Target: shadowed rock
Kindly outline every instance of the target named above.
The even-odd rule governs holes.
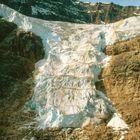
[[[43,56],[43,47],[42,47],[43,45],[40,38],[31,32],[26,32],[22,29],[18,28],[14,30],[9,34],[8,34],[0,44],[0,48],[4,50],[9,51],[14,55],[21,56],[29,59],[30,61],[35,62],[42,58]]]

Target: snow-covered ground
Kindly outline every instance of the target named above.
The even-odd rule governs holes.
[[[33,32],[42,38],[46,55],[45,58],[36,63],[36,68],[34,73],[35,79],[35,83],[34,94],[32,100],[32,105],[34,105],[38,111],[39,116],[38,119],[40,128],[53,127],[82,127],[89,124],[97,124],[101,122],[105,119],[109,119],[110,115],[114,113],[114,114],[108,125],[116,129],[127,129],[128,127],[118,114],[116,114],[116,110],[112,105],[110,100],[100,91],[96,90],[95,82],[99,80],[98,76],[102,68],[103,67],[108,65],[108,62],[111,58],[105,55],[102,51],[106,45],[112,44],[116,42],[128,39],[140,35],[140,16],[134,17],[129,18],[112,24],[103,25],[85,24],[75,24],[64,22],[50,21],[46,21],[25,16],[4,5],[0,4],[0,16],[9,21],[16,23],[19,27],[23,28],[27,31],[31,31]],[[116,123],[116,120],[119,120],[119,123]]]

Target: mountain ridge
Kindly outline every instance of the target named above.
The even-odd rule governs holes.
[[[46,20],[60,21],[64,21],[78,23],[91,23],[102,24],[115,22],[128,17],[135,16],[140,13],[140,8],[135,6],[122,6],[112,3],[108,4],[98,3],[92,4],[94,3],[84,3],[77,0],[66,0],[68,1],[62,0],[56,0],[58,1],[50,0],[40,0],[42,1],[34,0],[29,1],[27,0],[23,1],[19,0],[20,1],[14,0],[10,0],[4,1],[6,0],[1,0],[0,3],[1,3],[5,4],[19,12],[28,16],[34,17]]]

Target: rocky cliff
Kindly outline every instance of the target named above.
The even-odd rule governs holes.
[[[97,4],[89,3],[85,3],[81,2],[78,0],[32,0],[0,0],[1,3],[5,4],[19,12],[28,16],[34,17],[47,20],[59,21],[63,21],[79,23],[98,23],[96,24],[110,23],[133,16],[136,16],[140,14],[140,7],[128,6],[125,7],[111,3],[110,4],[96,3]]]
[[[18,28],[16,24],[0,19],[0,139],[11,139],[12,137],[17,140],[17,136],[14,138],[14,136],[10,136],[10,135],[15,133],[12,132],[14,126],[12,125],[13,121],[16,122],[17,118],[18,118],[17,113],[21,114],[18,112],[22,107],[25,104],[26,100],[30,98],[33,83],[32,80],[32,73],[34,70],[35,66],[35,62],[42,58],[43,56],[43,47],[41,39],[37,36],[31,32],[26,32],[22,29]],[[17,126],[17,123],[15,123],[15,127]]]
[[[128,139],[136,139],[140,138],[140,130],[139,126],[140,122],[139,118],[140,116],[140,93],[140,83],[139,85],[140,79],[140,37],[135,37],[137,38],[132,38],[128,40],[120,42],[118,42],[113,45],[107,46],[105,51],[106,53],[107,54],[112,56],[109,66],[102,71],[101,78],[104,79],[102,83],[98,84],[101,86],[99,89],[105,92],[115,104],[118,110],[123,116],[130,128],[130,130],[129,135],[125,138]]]
[[[128,135],[126,135],[125,139],[127,140],[131,139],[136,140],[134,139],[139,139],[140,135],[139,123],[139,118],[140,112],[137,110],[140,110],[139,99],[140,98],[139,94],[140,90],[139,85],[139,77],[140,71],[139,73],[140,67],[139,62],[140,52],[139,54],[140,46],[140,37],[137,37],[133,38],[128,39],[130,40],[122,41],[118,42],[112,45],[107,46],[105,50],[104,50],[106,54],[112,57],[108,67],[104,68],[101,73],[100,78],[102,80],[96,83],[97,89],[98,89],[104,92],[113,102],[119,111],[123,116],[130,128]]]

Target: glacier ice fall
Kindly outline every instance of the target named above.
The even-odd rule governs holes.
[[[113,43],[131,38],[140,35],[140,28],[139,24],[140,18],[139,16],[130,18],[111,24],[104,25],[84,24],[75,24],[64,22],[50,21],[46,21],[25,16],[4,5],[0,4],[0,15],[6,20],[16,23],[19,27],[23,28],[27,31],[31,31],[35,33],[41,37],[43,41],[45,53],[45,58],[36,63],[36,66],[34,74],[35,85],[34,90],[34,94],[32,98],[32,102],[35,106],[38,112],[39,128],[56,127],[83,127],[86,125],[91,124],[95,125],[100,123],[105,120],[110,120],[112,115],[117,112],[112,105],[110,100],[100,91],[96,90],[95,83],[99,80],[98,77],[101,71],[102,67],[107,67],[108,62],[111,58],[107,56],[102,52],[105,46]],[[122,126],[117,124],[117,128],[127,128],[127,125]],[[114,123],[109,123],[110,127],[115,127]]]

